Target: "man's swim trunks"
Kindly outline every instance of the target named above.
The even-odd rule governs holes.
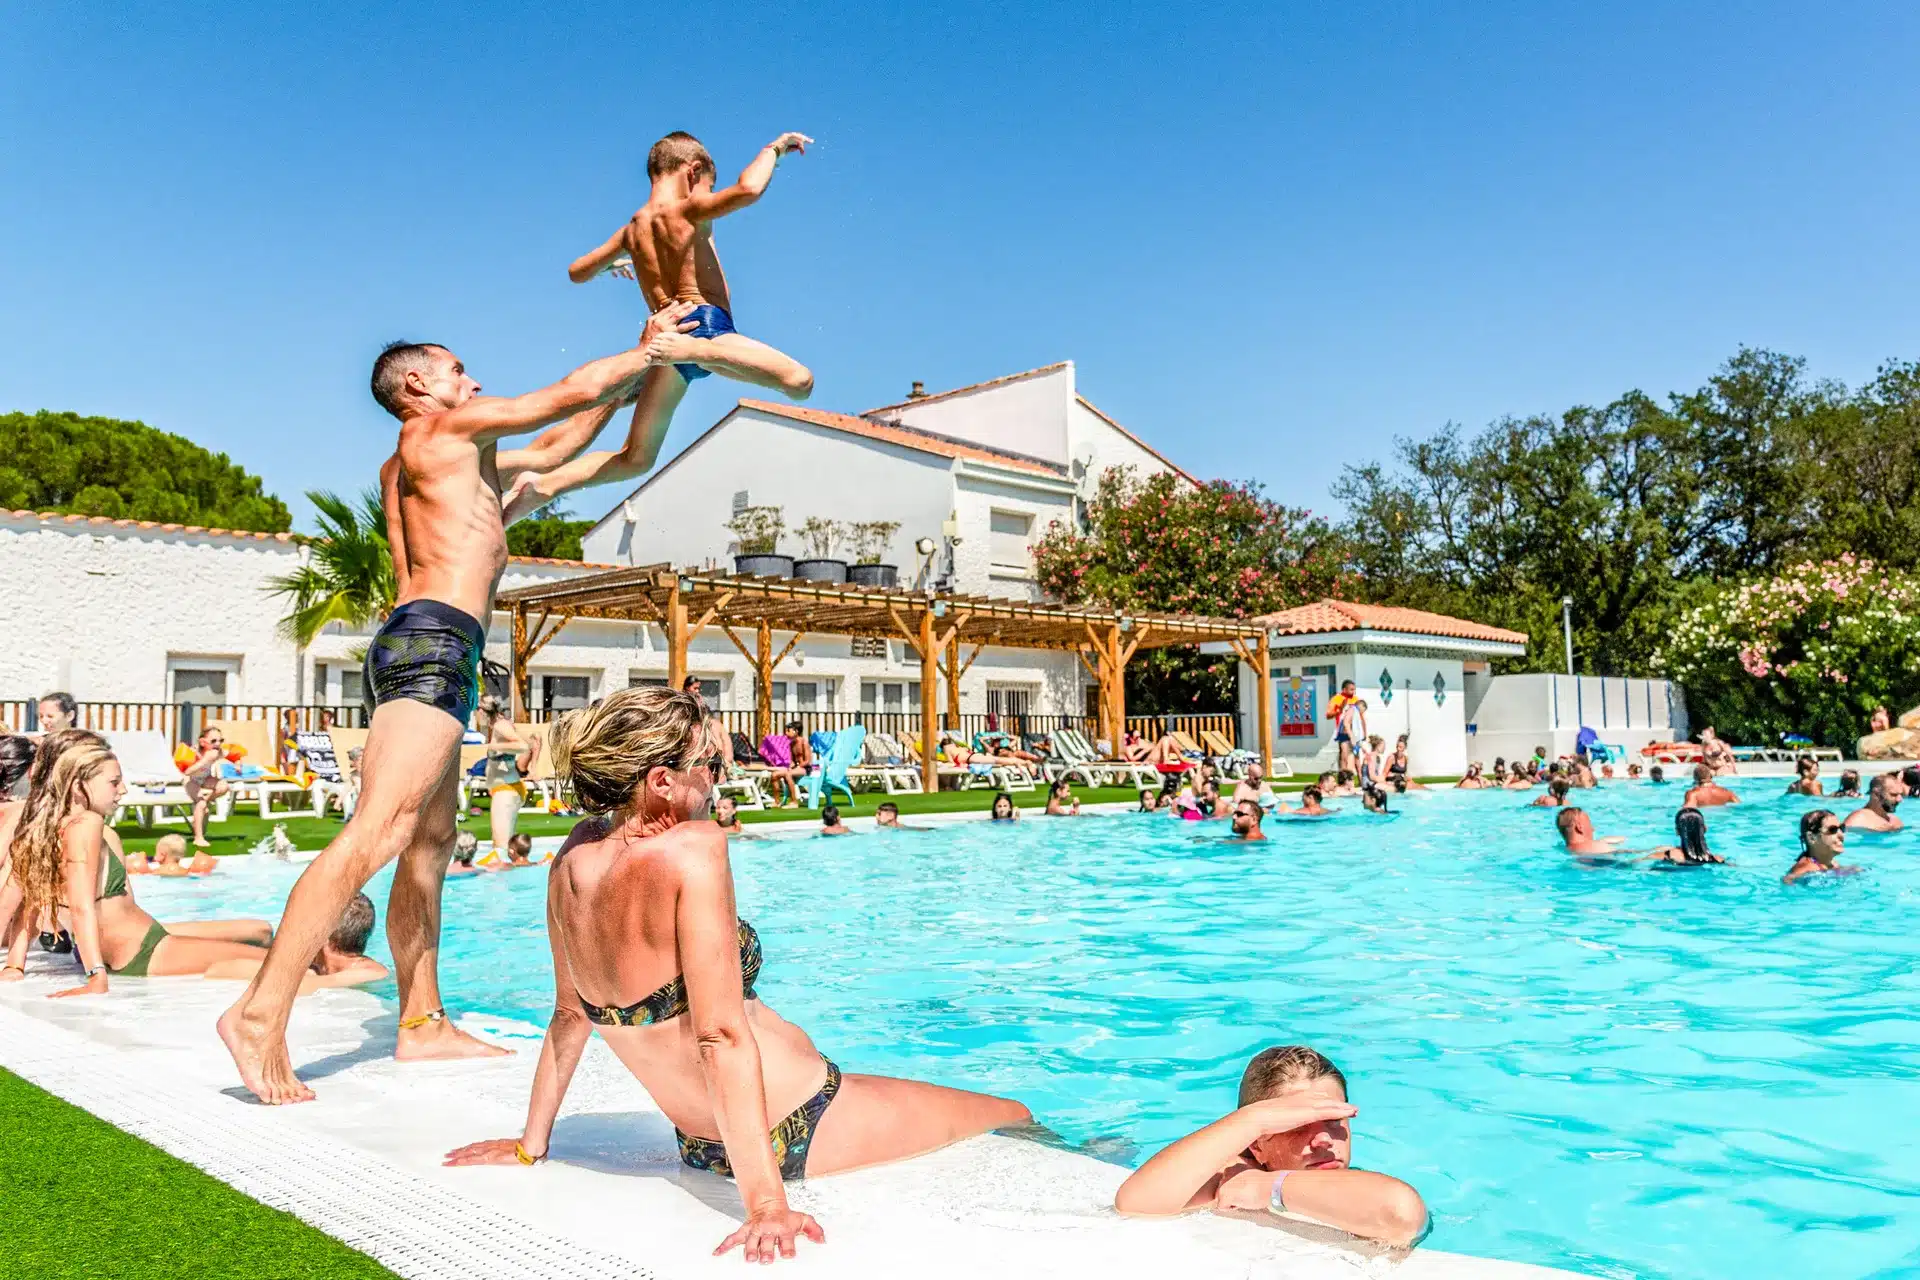
[[[689,332],[687,336],[698,338],[708,338],[736,332],[731,316],[726,309],[709,304],[702,304],[695,307],[687,318],[697,322],[697,327]],[[699,378],[709,376],[709,371],[696,364],[682,363],[674,365],[676,369],[688,383]]]
[[[389,617],[369,645],[364,665],[364,687],[370,713],[379,705],[398,699],[417,701],[442,709],[464,726],[469,722],[478,697],[479,670],[485,635],[480,623],[468,614],[438,601],[418,600],[400,606]]]

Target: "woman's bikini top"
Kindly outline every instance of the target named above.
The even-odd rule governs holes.
[[[105,849],[106,866],[103,886],[96,900],[105,900],[110,898],[128,896],[129,890],[128,877],[123,860],[110,849]]]
[[[621,1007],[600,1007],[582,1000],[582,1008],[591,1023],[609,1026],[643,1026],[666,1021],[686,1013],[690,1008],[683,975],[677,975],[652,993],[636,1003]],[[745,999],[755,999],[755,985],[763,960],[761,945],[757,932],[747,921],[739,920],[737,934]]]

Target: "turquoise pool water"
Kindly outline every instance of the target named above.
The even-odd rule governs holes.
[[[1849,857],[1865,875],[1784,888],[1797,816],[1815,802],[1781,797],[1782,781],[1736,783],[1749,803],[1709,813],[1710,844],[1738,865],[1687,871],[1579,868],[1557,852],[1550,811],[1525,807],[1530,795],[1461,792],[1406,796],[1394,817],[1272,822],[1267,845],[1228,843],[1224,829],[1141,815],[960,825],[933,832],[735,844],[740,903],[767,946],[760,993],[848,1070],[901,1074],[1016,1095],[1068,1139],[1127,1164],[1231,1108],[1245,1058],[1267,1044],[1303,1040],[1332,1055],[1354,1082],[1357,1162],[1408,1178],[1435,1209],[1434,1247],[1615,1276],[1887,1276],[1920,1274],[1920,835],[1856,836]],[[523,872],[451,882],[445,950],[449,1002],[544,1026],[552,993],[542,914],[543,874]],[[293,871],[277,865],[233,868],[207,883],[136,881],[136,894],[161,916],[277,913]],[[1601,834],[1629,835],[1640,848],[1668,840],[1680,788],[1617,784],[1583,798]]]

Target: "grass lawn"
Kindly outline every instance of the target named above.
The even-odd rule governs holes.
[[[276,824],[283,823],[298,849],[321,849],[344,825],[338,815],[320,819],[303,816],[285,816],[263,821],[255,813],[238,810],[225,822],[208,824],[208,838],[216,856],[248,853]],[[903,815],[961,812],[987,812],[996,793],[988,787],[893,797],[877,791],[859,791],[852,805],[841,804],[843,817],[871,816],[879,804],[891,800]],[[187,832],[186,824],[178,822],[153,827],[130,821],[117,827],[126,849],[149,852],[162,834]],[[517,829],[535,837],[566,834],[580,818],[523,810]],[[1135,803],[1138,792],[1128,787],[1075,788],[1075,795],[1084,803]],[[740,812],[743,823],[791,821],[818,823],[817,810],[792,809]],[[1014,793],[1015,803],[1023,810],[1045,809],[1043,791]],[[462,819],[460,825],[485,841],[489,824],[483,811]],[[1272,789],[1283,794],[1301,791],[1313,780],[1307,775],[1274,781]],[[1419,778],[1428,784],[1457,781],[1453,776]]]
[[[0,1072],[0,1240],[0,1273],[39,1280],[176,1280],[271,1280],[318,1276],[333,1280],[397,1280],[385,1267],[284,1212],[269,1208],[216,1179],[10,1073]]]

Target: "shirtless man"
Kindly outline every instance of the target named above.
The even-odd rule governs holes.
[[[1896,813],[1902,798],[1895,793],[1897,775],[1882,775],[1874,778],[1870,784],[1867,803],[1847,816],[1842,826],[1850,830],[1881,831],[1897,831],[1903,828],[1904,822]]]
[[[1683,806],[1699,808],[1707,806],[1739,803],[1739,796],[1715,781],[1715,770],[1703,762],[1694,769],[1694,787],[1689,790],[1683,799]]]
[[[621,404],[637,395],[650,366],[648,342],[684,321],[684,309],[667,308],[650,319],[640,347],[584,365],[554,385],[516,398],[485,397],[453,352],[432,344],[392,344],[373,364],[372,394],[401,424],[396,452],[380,469],[398,603],[368,648],[364,686],[374,707],[364,752],[364,783],[351,820],[303,873],[289,896],[278,936],[246,991],[219,1019],[218,1029],[248,1089],[269,1105],[309,1100],[313,1093],[296,1078],[286,1043],[286,1024],[301,981],[349,902],[378,870],[399,859],[386,916],[401,1002],[397,1060],[490,1056],[507,1052],[458,1031],[443,1009],[437,979],[441,894],[459,806],[459,746],[478,696],[478,667],[495,591],[508,559],[505,530],[514,496],[585,447]],[[548,427],[525,448],[500,449],[503,437]]]
[[[555,472],[541,483],[563,490],[589,479],[594,484],[639,477],[652,469],[674,413],[692,381],[715,373],[778,391],[799,402],[808,399],[813,386],[812,372],[784,353],[734,331],[729,287],[713,245],[712,222],[754,204],[766,191],[780,158],[789,152],[802,154],[813,139],[796,132],[785,132],[764,147],[731,186],[715,191],[716,169],[710,154],[691,134],[676,131],[659,140],[649,151],[647,170],[652,186],[646,203],[602,244],[569,265],[570,280],[581,284],[607,271],[637,280],[651,312],[677,301],[692,305],[695,328],[656,337],[648,351],[659,365],[642,383],[625,451],[588,455]]]
[[[1277,804],[1277,798],[1266,781],[1262,764],[1258,760],[1247,763],[1240,780],[1236,782],[1232,794],[1232,801],[1236,806],[1244,801],[1253,803],[1256,807],[1265,808]]]
[[[1596,838],[1591,820],[1584,810],[1577,807],[1566,807],[1561,810],[1556,819],[1557,827],[1569,853],[1578,856],[1602,856],[1616,854],[1624,841],[1624,837]]]

